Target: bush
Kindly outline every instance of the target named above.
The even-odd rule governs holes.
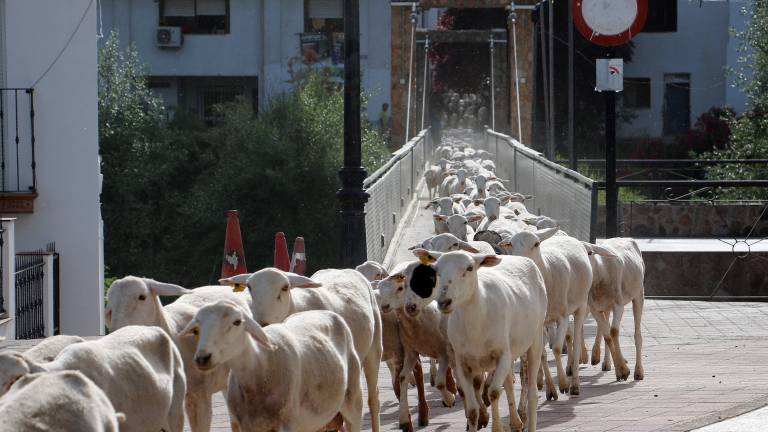
[[[217,279],[220,270],[225,224],[224,212],[229,209],[239,209],[246,259],[250,270],[272,265],[274,233],[283,230],[288,238],[305,236],[310,269],[334,266],[339,254],[339,219],[335,194],[340,187],[338,175],[342,160],[343,138],[343,90],[327,70],[308,68],[295,77],[294,91],[277,96],[259,116],[242,100],[217,107],[222,121],[208,128],[189,115],[178,113],[173,122],[153,127],[136,137],[122,132],[107,142],[121,152],[102,152],[105,168],[104,220],[106,261],[114,275],[137,274],[190,286],[211,283]],[[384,140],[369,123],[363,123],[363,165],[371,173],[389,158]],[[120,122],[109,126],[120,131],[132,127],[130,122]],[[144,113],[155,118],[154,110]]]

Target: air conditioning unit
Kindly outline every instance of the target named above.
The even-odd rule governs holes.
[[[156,38],[155,36],[156,46],[162,48],[178,48],[182,46],[183,40],[183,36],[180,27],[158,27],[156,31]]]

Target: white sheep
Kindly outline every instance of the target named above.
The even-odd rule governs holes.
[[[444,406],[453,406],[455,399],[455,384],[451,390],[447,379],[449,361],[448,354],[448,344],[444,328],[441,329],[441,315],[436,307],[425,309],[426,313],[405,313],[405,296],[408,285],[415,269],[422,264],[418,261],[399,264],[387,278],[380,282],[379,287],[381,298],[380,308],[384,315],[396,315],[400,326],[400,337],[405,350],[405,361],[399,378],[400,396],[400,428],[408,431],[411,427],[407,391],[407,380],[410,373],[410,369],[419,363],[419,355],[429,356],[438,360],[439,368],[436,379],[436,386],[442,395]],[[428,412],[424,413],[420,410],[419,423],[422,427],[428,425]]]
[[[280,323],[293,313],[311,310],[329,310],[337,313],[345,320],[353,335],[356,351],[361,362],[368,389],[368,404],[372,420],[372,431],[379,432],[378,372],[382,353],[382,326],[380,313],[370,284],[360,272],[349,269],[338,270],[334,269],[320,270],[309,278],[273,268],[266,268],[252,274],[245,274],[219,280],[222,284],[247,286],[251,294],[253,319],[263,325]]]
[[[513,431],[522,429],[524,421],[514,407],[514,359],[525,355],[528,370],[538,371],[542,357],[544,327],[547,305],[547,295],[542,276],[535,263],[528,258],[475,254],[460,251],[441,254],[420,249],[413,252],[418,256],[433,262],[432,267],[436,276],[436,283],[425,277],[413,290],[421,290],[424,297],[431,297],[431,290],[436,290],[438,308],[449,315],[447,323],[447,334],[454,351],[455,370],[459,385],[464,391],[466,415],[470,432],[474,432],[487,416],[481,395],[483,384],[483,371],[492,373],[486,382],[493,417],[493,430],[502,430],[498,402],[503,384],[510,406],[510,425]],[[521,397],[520,412],[527,405],[528,431],[535,431],[537,420],[537,392],[535,374],[528,374]]]
[[[210,428],[213,413],[212,394],[225,389],[229,372],[226,367],[202,373],[194,367],[192,360],[195,348],[194,341],[177,337],[178,333],[190,322],[200,307],[220,300],[227,299],[238,303],[246,309],[250,309],[250,296],[247,292],[235,293],[227,286],[207,286],[189,290],[174,284],[159,282],[152,279],[129,276],[113,281],[107,294],[108,302],[106,313],[106,323],[108,328],[115,330],[128,325],[158,326],[173,338],[180,352],[184,363],[187,380],[187,393],[185,399],[186,414],[193,432],[207,432]],[[164,307],[160,301],[160,296],[182,296]]]
[[[356,267],[355,270],[361,273],[367,280],[371,282],[383,279],[388,276],[388,272],[380,263],[373,261],[367,261],[362,264]]]
[[[340,413],[347,430],[353,432],[360,431],[362,416],[362,391],[360,381],[360,363],[355,350],[353,337],[343,318],[331,311],[306,311],[289,316],[284,321],[263,328],[240,307],[228,300],[201,308],[182,334],[193,335],[197,342],[195,364],[203,371],[225,364],[231,370],[226,398],[233,429],[239,431],[319,431]]]
[[[0,352],[0,394],[5,393],[15,381],[30,373],[72,370],[80,371],[102,389],[117,410],[126,415],[126,422],[119,430],[140,432],[165,430],[169,432],[182,432],[184,424],[184,398],[186,387],[184,369],[179,352],[171,338],[159,327],[126,326],[100,339],[72,344],[61,351],[54,361],[47,363],[34,362],[20,353],[10,352]]]
[[[534,232],[522,231],[514,235],[511,239],[502,241],[499,245],[510,255],[529,257],[535,262],[544,278],[548,298],[547,313],[547,325],[554,324],[556,333],[550,338],[554,343],[553,350],[557,368],[559,389],[562,393],[569,392],[573,397],[580,393],[578,368],[583,344],[583,325],[588,309],[587,300],[592,281],[592,267],[584,246],[579,240],[566,236],[555,236],[559,228],[551,228]],[[571,382],[569,387],[560,356],[568,327],[570,314],[574,316],[574,335]],[[549,388],[547,398],[556,397]]]
[[[437,222],[438,221],[444,223],[448,228],[448,232],[452,234],[463,241],[467,241],[468,238],[473,238],[474,234],[474,230],[470,225],[470,223],[478,222],[482,220],[484,216],[478,215],[474,215],[466,217],[460,214],[455,214],[450,216],[438,215],[433,215],[433,219]]]
[[[125,415],[116,413],[114,407],[104,392],[79,371],[61,371],[48,373],[35,373],[22,376],[0,400],[0,431],[67,431],[90,432],[118,432],[119,424],[125,421]]]
[[[24,356],[35,362],[50,362],[66,347],[73,344],[85,341],[82,337],[71,335],[56,335],[44,339],[38,344],[24,352]]]
[[[625,305],[631,302],[633,307],[636,360],[634,379],[641,380],[645,377],[642,362],[642,341],[641,326],[644,298],[644,275],[645,267],[641,251],[635,240],[630,238],[613,238],[605,240],[600,246],[585,243],[593,269],[593,280],[588,301],[591,312],[598,324],[598,332],[592,353],[592,365],[597,364],[600,359],[600,334],[606,341],[606,354],[603,366],[604,371],[611,370],[609,351],[616,364],[616,376],[618,380],[626,380],[631,372],[621,351],[619,336],[620,324]],[[608,321],[613,312],[613,323],[609,326]]]
[[[441,252],[445,252],[463,250],[468,252],[494,254],[495,250],[491,245],[483,241],[463,241],[454,235],[449,233],[445,233],[429,237],[418,244],[408,248],[412,250],[419,248]]]

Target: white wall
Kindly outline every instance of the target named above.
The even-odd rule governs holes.
[[[6,74],[6,87],[30,87],[52,63],[49,71],[35,86],[37,189],[34,214],[16,215],[16,251],[35,249],[55,240],[61,256],[61,332],[95,336],[103,331],[103,280],[101,270],[100,208],[99,199],[100,174],[98,153],[96,0],[5,0]],[[73,38],[58,60],[53,62],[72,34]],[[84,20],[77,30],[78,23],[84,15]]]
[[[642,33],[633,39],[635,46],[632,62],[625,65],[624,77],[651,78],[651,109],[635,110],[637,117],[629,124],[622,125],[618,132],[621,137],[660,137],[663,131],[664,74],[689,73],[691,80],[691,127],[701,114],[714,106],[723,106],[726,102],[726,82],[725,67],[727,63],[727,48],[729,37],[729,2],[704,2],[700,9],[698,2],[691,2],[687,0],[678,0],[678,18],[677,33]]]

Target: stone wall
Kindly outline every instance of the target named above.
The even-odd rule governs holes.
[[[708,203],[623,203],[620,207],[620,229],[621,235],[644,238],[687,237],[713,238],[722,237],[746,237],[757,220],[757,222],[750,238],[760,238],[768,236],[768,211],[759,219],[766,204],[718,204],[712,205]],[[598,209],[598,224],[597,229],[598,237],[602,237],[604,232],[605,209],[601,205]]]

